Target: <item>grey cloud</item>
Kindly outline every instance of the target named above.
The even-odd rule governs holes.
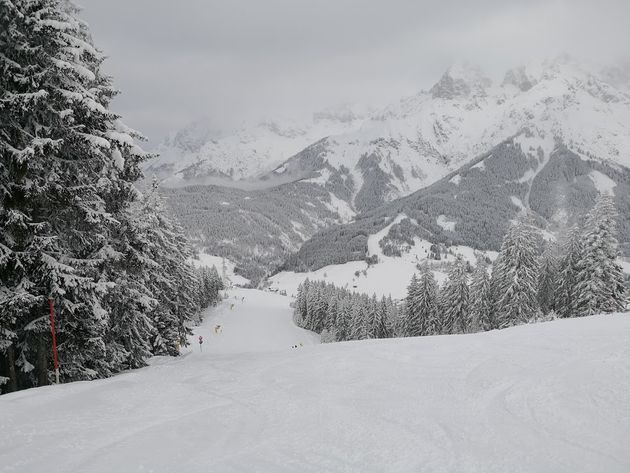
[[[170,132],[203,115],[218,124],[231,124],[249,117],[302,110],[310,111],[338,103],[355,101],[380,105],[431,86],[450,63],[457,60],[476,62],[493,74],[528,60],[539,59],[567,51],[585,60],[611,61],[630,57],[627,27],[630,22],[630,2],[622,0],[442,1],[290,0],[81,0],[83,16],[91,26],[96,44],[110,56],[105,66],[123,93],[114,104],[130,125],[144,132],[154,143]]]

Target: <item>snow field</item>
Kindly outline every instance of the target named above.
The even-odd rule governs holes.
[[[473,472],[629,472],[630,452],[626,447],[630,428],[630,377],[630,315],[600,316],[529,325],[479,334],[340,343],[291,349],[287,344],[309,338],[290,323],[286,297],[249,290],[236,290],[214,311],[197,331],[209,339],[201,354],[196,346],[180,359],[156,358],[150,367],[105,380],[46,387],[0,397],[0,471],[5,472],[198,472]],[[215,337],[208,333],[218,321],[224,325],[224,333]],[[239,333],[227,347],[218,338]],[[254,333],[268,340],[252,346]],[[230,310],[229,305],[240,297],[242,302]],[[238,344],[247,351],[237,353]]]
[[[299,273],[288,271],[281,272],[268,279],[270,289],[277,292],[285,291],[288,296],[296,296],[298,286],[307,278],[313,281],[325,281],[360,293],[375,294],[380,297],[390,295],[397,300],[405,297],[407,288],[414,273],[418,273],[417,265],[427,262],[434,267],[434,275],[440,286],[447,278],[445,263],[452,263],[456,258],[456,254],[461,256],[473,265],[477,264],[478,255],[486,255],[493,261],[498,253],[490,251],[482,252],[469,247],[456,245],[449,248],[454,254],[443,254],[440,261],[427,259],[430,253],[431,242],[417,238],[414,239],[414,246],[400,257],[391,257],[383,255],[379,243],[388,233],[392,225],[400,222],[406,216],[401,214],[385,228],[368,238],[368,255],[378,255],[378,263],[370,266],[364,261],[354,261],[338,265],[330,265],[311,272]]]

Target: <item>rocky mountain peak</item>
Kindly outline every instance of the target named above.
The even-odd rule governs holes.
[[[450,100],[458,98],[467,98],[473,96],[482,96],[486,95],[486,89],[492,85],[492,81],[487,77],[481,69],[477,66],[466,63],[457,63],[448,68],[437,83],[429,90],[433,97]]]

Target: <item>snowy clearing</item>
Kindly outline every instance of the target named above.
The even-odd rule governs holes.
[[[191,260],[194,266],[199,267],[215,267],[221,276],[225,276],[228,281],[224,281],[227,285],[246,286],[250,284],[249,279],[235,273],[235,264],[231,261],[222,257],[210,255],[201,251],[197,256],[197,257]],[[223,275],[223,268],[225,265],[225,275]]]
[[[39,388],[0,397],[0,469],[3,473],[108,472],[354,472],[583,472],[604,471],[609,473],[630,471],[630,451],[627,447],[630,431],[630,351],[630,315],[602,316],[563,320],[471,335],[446,336],[316,345],[318,337],[292,326],[288,298],[252,290],[235,290],[218,308],[210,310],[208,318],[196,332],[205,338],[203,354],[196,344],[180,359],[156,358],[150,367],[105,380]],[[214,335],[215,324],[223,325],[222,333]],[[289,346],[299,342],[306,346],[294,349]]]
[[[390,227],[389,226],[379,232],[368,237],[368,254],[378,256],[378,263],[369,265],[364,261],[353,261],[337,265],[330,265],[314,271],[299,273],[288,271],[279,272],[267,280],[272,291],[285,291],[288,296],[295,296],[299,285],[307,278],[312,281],[325,281],[349,290],[370,295],[375,294],[379,296],[391,296],[396,299],[403,299],[407,292],[407,288],[414,273],[419,273],[418,266],[427,262],[432,268],[435,277],[440,285],[447,279],[447,265],[454,262],[458,254],[473,265],[477,264],[478,256],[483,255],[493,260],[497,257],[497,253],[492,251],[479,251],[467,246],[454,245],[448,248],[453,253],[444,253],[439,261],[429,259],[431,242],[414,237],[414,245],[399,257],[384,256],[378,242],[386,235]]]

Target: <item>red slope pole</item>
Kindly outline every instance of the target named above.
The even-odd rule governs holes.
[[[52,348],[54,365],[55,371],[56,383],[59,384],[59,366],[57,344],[56,338],[55,321],[54,300],[51,298],[48,299],[49,304],[50,314],[50,319],[52,339]]]

